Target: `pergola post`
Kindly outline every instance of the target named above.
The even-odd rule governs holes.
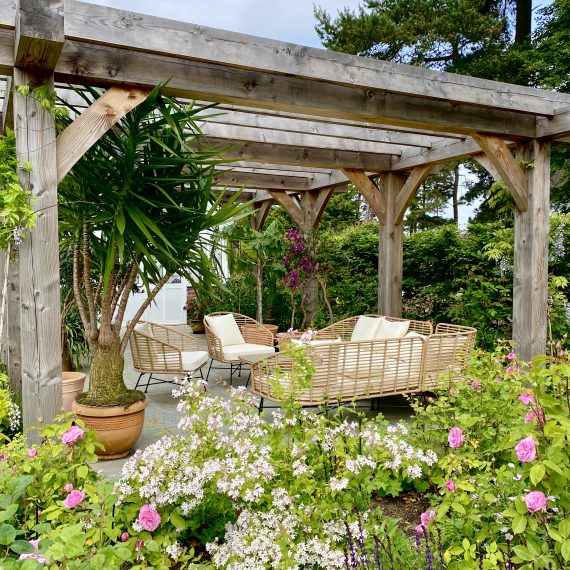
[[[534,140],[527,146],[518,146],[516,159],[502,139],[475,133],[474,138],[485,153],[485,158],[475,157],[495,178],[503,180],[514,200],[514,224],[515,228],[513,280],[513,338],[516,350],[522,359],[528,361],[534,356],[546,353],[548,296],[548,266],[550,179],[550,143]],[[530,168],[522,168],[518,161],[523,161],[529,164]]]
[[[57,186],[56,136],[53,116],[33,95],[25,96],[16,92],[14,96],[14,118],[18,161],[31,163],[31,171],[20,169],[19,176],[22,186],[31,192],[32,206],[37,216],[36,228],[25,238],[19,252],[20,324],[23,418],[25,429],[51,421],[60,410],[62,401],[61,384],[60,297]],[[53,87],[53,71],[62,48],[64,39],[63,18],[63,2],[59,0],[20,0],[17,15],[15,50],[14,84],[16,88],[25,85],[32,89],[42,86]],[[29,439],[37,439],[37,434],[28,434]]]
[[[254,212],[251,217],[251,221],[252,227],[255,231],[261,232],[262,230],[272,205],[272,200],[263,200],[265,201],[254,203]]]
[[[527,186],[528,208],[525,212],[515,207],[514,271],[513,294],[513,337],[516,350],[522,359],[528,361],[537,354],[545,354],[547,338],[549,218],[550,192],[550,143],[533,140],[528,147],[518,148],[517,157],[525,162],[532,163],[532,167],[524,170]]]

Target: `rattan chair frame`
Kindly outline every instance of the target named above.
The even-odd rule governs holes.
[[[139,374],[135,388],[137,389],[143,377],[149,375],[144,391],[148,392],[149,386],[165,383],[171,383],[174,381],[157,378],[152,382],[154,374],[192,375],[198,371],[203,379],[202,369],[205,363],[194,370],[185,370],[182,361],[182,352],[193,352],[201,350],[198,341],[192,336],[164,325],[140,320],[139,324],[149,323],[153,336],[147,335],[134,329],[129,339],[133,362],[133,366]]]
[[[205,316],[208,317],[213,317],[232,314],[241,333],[246,343],[257,344],[265,346],[274,346],[275,342],[274,335],[260,323],[254,319],[240,313],[219,311]],[[236,372],[240,377],[244,362],[237,362],[224,357],[222,341],[212,330],[208,325],[206,318],[204,318],[204,323],[207,347],[208,353],[211,359],[206,377],[206,381],[208,381],[211,369],[219,369],[230,370],[230,385]],[[224,364],[226,366],[219,366],[213,365],[214,361]]]

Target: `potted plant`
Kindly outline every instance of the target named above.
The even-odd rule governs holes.
[[[185,304],[184,308],[187,312],[187,322],[194,334],[203,334],[205,330],[203,319],[204,319],[205,311],[204,307],[197,297],[194,297]]]
[[[182,106],[174,100],[161,95],[162,86],[158,86],[144,101],[124,117],[85,154],[60,185],[60,226],[63,240],[68,242],[73,251],[73,293],[87,341],[91,362],[88,391],[77,397],[73,408],[89,427],[97,430],[107,458],[125,456],[141,434],[146,398],[142,392],[127,388],[123,380],[124,354],[134,327],[148,306],[173,273],[183,275],[192,283],[199,274],[202,281],[214,278],[206,255],[202,251],[200,234],[235,216],[244,208],[235,204],[237,195],[223,202],[212,190],[215,168],[219,161],[216,151],[195,144],[200,132],[195,122],[203,108]],[[121,336],[125,312],[130,294],[137,285],[147,291],[147,297]],[[89,105],[98,95],[94,90],[82,93]]]

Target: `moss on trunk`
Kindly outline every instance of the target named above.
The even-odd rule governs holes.
[[[89,391],[76,397],[77,402],[84,405],[97,406],[112,406],[127,405],[145,399],[144,393],[136,390],[129,390],[126,386],[123,379],[124,365],[124,357],[121,351],[119,337],[111,331],[106,330],[107,334],[100,334],[96,348],[93,352],[92,357],[89,378]]]

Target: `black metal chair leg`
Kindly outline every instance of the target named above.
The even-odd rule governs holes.
[[[148,391],[148,387],[149,389],[150,382],[152,378],[152,374],[149,375],[149,376],[145,390],[145,393],[149,392]]]
[[[137,390],[141,379],[144,375],[146,373],[140,373],[138,378],[134,389]]]
[[[261,396],[259,405],[258,409],[260,415],[263,410],[264,404],[264,398],[262,397]]]
[[[213,360],[211,358],[208,370],[206,377],[206,382],[208,382],[210,371],[212,367]]]
[[[199,371],[201,379],[204,380],[204,378],[202,369],[201,367]]]
[[[245,386],[247,388],[251,379],[251,369],[249,372]]]

